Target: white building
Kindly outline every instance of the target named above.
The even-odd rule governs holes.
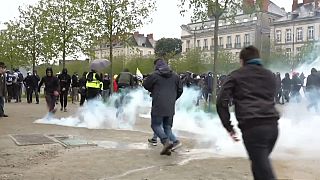
[[[139,34],[139,32],[135,32],[129,39],[127,43],[120,42],[116,43],[113,44],[113,56],[147,56],[154,55],[155,40],[153,38],[153,34],[148,34],[145,38],[144,34]],[[96,47],[95,52],[95,57],[98,58],[109,58],[110,46],[108,43],[103,43]]]
[[[239,53],[243,47],[250,45],[254,45],[261,50],[261,54],[269,54],[270,44],[270,25],[277,19],[285,15],[287,13],[283,9],[279,7],[272,2],[268,0],[263,0],[262,7],[261,11],[253,14],[247,14],[243,12],[243,11],[236,16],[234,22],[224,20],[220,20],[219,25],[218,45],[222,49],[229,51],[238,56]],[[201,49],[205,53],[213,53],[214,41],[214,24],[215,24],[213,20],[209,20],[204,22],[192,23],[185,25],[181,25],[182,31],[181,38],[183,43],[182,48],[182,52],[184,53],[188,51],[192,48],[197,48]],[[245,0],[244,4],[245,3],[249,3],[248,5],[254,6],[255,0]]]
[[[301,52],[303,46],[310,44],[311,42],[320,41],[320,11],[319,6],[320,0],[303,0],[303,3],[298,3],[298,0],[293,0],[292,8],[292,12],[287,13],[285,16],[275,21],[273,24],[271,32],[271,40],[274,44],[273,50],[279,52],[283,52],[291,59],[293,58]]]

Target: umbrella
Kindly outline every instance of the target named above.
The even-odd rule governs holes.
[[[97,71],[101,71],[108,67],[111,63],[109,60],[105,59],[97,59],[93,60],[90,64],[90,69],[93,70]]]

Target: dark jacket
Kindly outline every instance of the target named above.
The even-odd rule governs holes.
[[[61,74],[60,74],[58,78],[59,78],[60,84],[60,88],[62,88],[60,89],[65,88],[67,92],[70,87],[71,82],[71,78],[69,74],[63,73]]]
[[[40,93],[40,89],[43,84],[45,84],[45,89],[44,87],[45,94],[53,94],[54,91],[59,91],[60,86],[59,85],[59,79],[57,77],[53,76],[44,76],[41,80],[39,84],[38,90]]]
[[[299,92],[302,86],[303,85],[301,80],[298,76],[294,76],[292,79],[292,92]]]
[[[38,75],[34,74],[31,76],[31,78],[33,82],[32,81],[32,86],[34,89],[38,88],[39,83],[40,79],[40,77]]]
[[[165,65],[161,68],[156,68],[156,71],[152,74],[146,78],[146,79],[143,83],[144,88],[150,92],[151,92],[152,100],[152,106],[151,115],[154,116],[158,116],[162,117],[169,116],[169,117],[174,116],[175,112],[175,103],[178,98],[182,95],[183,91],[183,87],[179,77],[176,73],[172,72],[170,68],[166,65]]]
[[[85,95],[86,93],[86,78],[84,75],[83,77],[79,79],[79,92],[81,95]]]
[[[320,90],[320,76],[316,73],[309,75],[307,79],[306,86],[306,90],[308,91],[318,89],[316,90]]]
[[[102,82],[103,82],[103,90],[107,90],[110,89],[110,79],[108,78],[104,78]]]
[[[6,97],[7,93],[6,77],[6,74],[2,74],[4,75],[0,75],[0,97]]]
[[[283,79],[282,82],[282,86],[283,90],[291,91],[292,84],[292,80],[289,78],[287,77]]]
[[[28,75],[27,75],[23,82],[24,82],[25,87],[29,89],[29,88],[33,88],[34,86],[32,76]]]
[[[133,75],[129,72],[122,72],[117,76],[116,81],[119,87],[133,87],[134,85],[134,80]]]
[[[235,114],[237,119],[239,123],[239,128],[243,131],[250,128],[261,125],[266,124],[273,124],[277,125],[277,121],[279,118],[279,114],[275,108],[274,98],[276,94],[276,83],[275,78],[272,72],[264,68],[260,65],[252,64],[248,64],[243,67],[231,73],[227,78],[225,82],[222,86],[221,92],[218,95],[216,107],[221,120],[223,125],[229,132],[233,132],[233,126],[231,125],[229,109],[229,102],[232,97],[235,107]]]
[[[72,75],[72,79],[71,77],[72,81],[72,82],[71,86],[74,87],[79,87],[79,80],[77,76],[78,75],[73,74],[75,75]]]

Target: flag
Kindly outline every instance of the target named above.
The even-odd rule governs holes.
[[[143,78],[143,76],[139,69],[137,67],[136,71],[136,75],[139,80],[142,80]]]

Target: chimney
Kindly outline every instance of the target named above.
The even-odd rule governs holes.
[[[292,12],[296,10],[298,7],[298,0],[293,0],[292,8]]]
[[[134,34],[135,37],[139,36],[139,31],[135,31]]]
[[[254,0],[243,0],[243,9],[244,13],[249,13],[250,14],[252,9],[254,8]]]
[[[153,34],[151,33],[152,34],[147,34],[147,38],[150,39],[154,40],[153,39]]]
[[[261,10],[264,12],[268,12],[268,8],[270,3],[270,0],[262,0],[262,5]]]

